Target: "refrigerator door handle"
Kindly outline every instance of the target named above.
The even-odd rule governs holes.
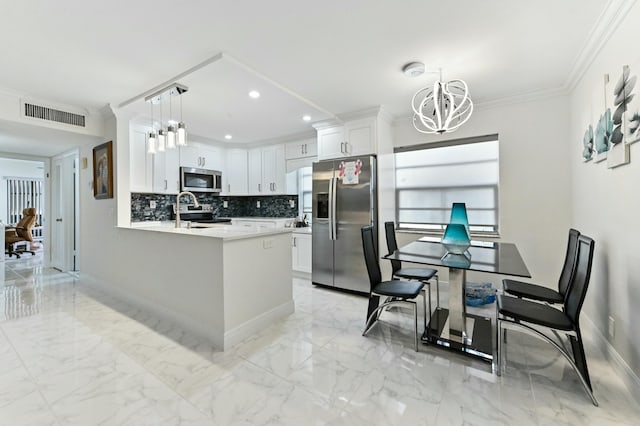
[[[329,232],[329,239],[333,241],[333,178],[329,179]]]
[[[337,240],[337,182],[338,178],[331,178],[331,200],[330,204],[331,212],[331,219],[330,224],[332,235],[332,240]]]

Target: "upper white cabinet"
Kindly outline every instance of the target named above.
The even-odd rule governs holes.
[[[147,153],[147,128],[132,126],[130,128],[130,188],[131,192],[151,192],[153,189],[153,155]]]
[[[254,195],[274,195],[287,193],[285,149],[285,145],[271,145],[260,148],[253,148],[248,151],[248,174],[249,194]]]
[[[330,127],[326,127],[318,129],[318,159],[327,159],[361,155],[375,154],[377,145],[377,117],[371,117],[344,122],[344,124]]]
[[[249,150],[248,151],[248,192],[252,195],[263,195],[262,174],[262,148],[254,148]]]
[[[318,145],[316,139],[310,139],[302,141],[287,143],[285,147],[286,160],[294,159],[310,157],[316,157],[318,153]]]
[[[223,174],[223,195],[244,195],[248,194],[248,155],[247,150],[238,148],[226,149],[226,158],[225,171]]]
[[[286,174],[285,151],[284,145],[272,145],[263,148],[263,154],[262,158],[263,162],[263,188],[267,194],[282,194],[286,193]]]
[[[180,186],[179,181],[179,169],[180,165],[178,149],[170,149],[163,152],[156,152],[153,156],[153,192],[167,194],[178,194]]]
[[[208,146],[189,145],[180,147],[180,166],[216,170],[221,170],[224,166],[224,150],[218,147]]]

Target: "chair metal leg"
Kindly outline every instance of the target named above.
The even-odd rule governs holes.
[[[414,329],[415,347],[415,351],[418,352],[418,327],[417,308],[417,303],[413,303],[414,319]]]
[[[439,285],[439,280],[438,275],[435,275],[436,283],[436,309],[440,308],[440,302]]]
[[[496,340],[497,344],[496,363],[495,361],[496,368],[496,372],[497,376],[501,376],[502,372],[501,368],[502,368],[501,358],[502,356],[501,328],[501,321],[496,307]]]
[[[594,406],[598,406],[598,403],[593,393],[588,376],[588,371],[580,369],[581,365],[583,361],[586,368],[586,360],[584,357],[584,351],[579,355],[581,359],[576,359],[575,362],[567,352],[563,350],[563,346],[559,344],[549,337],[537,329],[522,323],[514,321],[510,319],[503,319],[503,321],[522,327],[532,332],[537,336],[551,344],[554,347],[564,356],[576,373],[585,390],[590,397]],[[576,336],[571,336],[572,346],[575,352],[575,345],[578,345],[582,348],[581,336],[579,334]],[[574,339],[576,343],[573,343]],[[574,351],[574,356],[576,355]]]
[[[424,326],[425,332],[427,329],[427,319],[426,298],[424,292],[423,294],[423,304]],[[428,308],[429,316],[429,322],[431,319],[432,314],[431,307],[431,289],[429,285],[428,289],[428,293],[429,309]]]

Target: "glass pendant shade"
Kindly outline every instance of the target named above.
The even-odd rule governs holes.
[[[447,226],[441,241],[448,253],[457,254],[464,254],[470,245],[470,238],[465,225],[456,223],[451,223]]]
[[[157,145],[157,149],[160,153],[165,151],[165,145],[166,139],[164,129],[163,131],[162,129],[158,131]]]
[[[178,123],[177,136],[177,145],[180,146],[185,146],[187,143],[187,138],[185,125],[183,122],[179,122],[181,123]]]
[[[156,151],[156,136],[155,132],[151,131],[149,134],[148,141],[148,151],[146,151],[150,154],[154,154]]]
[[[172,149],[176,147],[176,133],[175,128],[173,125],[169,125],[168,128],[166,140],[166,146],[168,149]]]
[[[466,227],[467,233],[470,233],[469,228],[469,223],[466,208],[466,203],[453,203],[451,211],[450,222],[448,223],[455,224],[462,224]]]

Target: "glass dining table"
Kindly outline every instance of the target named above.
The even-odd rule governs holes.
[[[449,254],[438,238],[423,237],[402,247],[383,258],[393,260],[449,268],[449,296],[448,309],[440,307],[436,308],[422,336],[422,342],[434,344],[491,362],[493,358],[493,351],[491,318],[484,316],[467,313],[465,294],[466,272],[470,271],[530,278],[530,274],[515,244],[500,242],[473,241],[465,254]]]

